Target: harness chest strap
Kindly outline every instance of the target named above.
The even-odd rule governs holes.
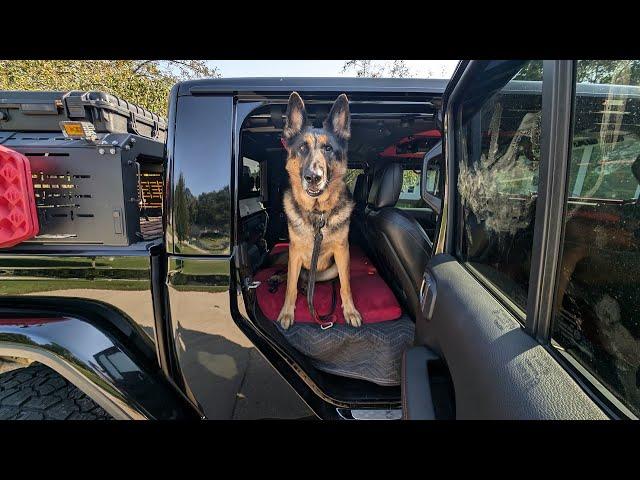
[[[317,266],[323,235],[321,230],[326,224],[324,217],[324,213],[315,214],[315,218],[311,220],[314,228],[314,239],[311,262],[307,280],[306,288],[304,288],[310,314],[313,320],[320,325],[322,329],[327,329],[333,326],[334,322],[328,319],[333,317],[336,304],[335,279],[331,281],[332,287],[332,303],[330,312],[325,315],[318,315],[314,308],[313,301],[315,286],[315,279],[317,271]],[[279,275],[284,271],[277,271],[269,280],[269,292],[274,293],[277,291],[278,285],[282,280]]]
[[[315,287],[315,279],[316,275],[318,258],[323,237],[321,230],[326,224],[324,213],[320,213],[319,217],[313,222],[314,228],[314,241],[311,261],[308,278],[306,295],[309,311],[314,321],[320,325],[322,329],[327,329],[333,326],[334,322],[329,320],[333,315],[333,311],[334,305],[331,312],[327,315],[323,316],[319,316],[315,310],[313,303],[313,299]]]

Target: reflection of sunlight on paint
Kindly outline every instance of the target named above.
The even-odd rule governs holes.
[[[230,355],[224,354],[211,354],[207,352],[201,351],[197,353],[198,362],[215,375],[228,379],[232,379],[238,374],[238,370],[236,362]]]

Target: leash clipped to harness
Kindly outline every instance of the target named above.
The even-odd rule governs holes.
[[[315,279],[316,275],[318,258],[323,237],[321,230],[326,224],[324,213],[320,214],[313,223],[314,231],[314,241],[306,291],[306,297],[310,313],[315,322],[318,323],[323,330],[330,328],[334,325],[333,321],[329,320],[333,315],[334,304],[331,311],[328,315],[319,316],[315,310],[313,303],[313,299],[315,287]],[[333,293],[333,303],[335,304],[335,290]],[[335,289],[335,284],[331,287]]]

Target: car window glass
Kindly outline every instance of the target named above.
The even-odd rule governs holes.
[[[457,180],[460,223],[457,252],[459,258],[519,308],[526,310],[534,226],[540,155],[540,127],[542,104],[542,61],[528,61],[524,65],[520,62],[501,62],[488,69],[463,101],[459,120],[457,155],[458,176]]]
[[[239,180],[239,190],[238,195],[239,199],[244,199],[254,197],[260,197],[261,193],[261,170],[259,162],[244,156],[243,161],[242,173]]]
[[[353,194],[357,178],[360,174],[364,173],[364,170],[356,168],[356,169],[350,168],[352,169],[348,169],[345,175],[344,180],[350,192]]]
[[[231,177],[233,99],[229,97],[204,97],[182,96],[178,100],[174,146],[173,189],[172,203],[173,209],[168,235],[173,236],[175,253],[194,255],[230,255],[231,207],[230,181]]]
[[[640,190],[640,60],[611,61],[589,60],[578,61],[576,67],[577,77],[573,135],[568,178],[564,233],[555,303],[552,339],[596,377],[637,416],[640,412],[640,205],[638,201]]]
[[[421,196],[420,188],[421,176],[421,170],[410,168],[405,168],[403,171],[403,180],[400,195],[395,207],[400,208],[408,208],[412,209],[421,208],[428,208]],[[433,176],[431,180],[435,181],[436,176]]]

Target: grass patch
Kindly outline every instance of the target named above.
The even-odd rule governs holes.
[[[74,289],[116,290],[133,291],[150,290],[150,282],[145,280],[91,280],[93,281],[71,279],[67,280],[12,280],[0,281],[0,295],[16,295],[30,293]]]
[[[229,275],[229,270],[230,270],[228,261],[208,260],[188,260],[183,262],[183,266],[181,273],[188,275]]]
[[[200,246],[212,252],[223,254],[229,254],[229,240],[228,236],[220,238],[199,238],[197,241]]]
[[[202,251],[192,247],[189,245],[182,243],[180,243],[175,245],[175,249],[176,253],[180,254],[195,255],[202,255]]]
[[[0,258],[0,268],[37,268],[41,269],[48,268],[92,268],[94,264],[91,258],[85,257],[51,258],[46,258],[34,256],[28,257],[21,257],[14,256]],[[96,257],[95,264],[95,268],[144,269],[148,269],[150,260],[148,256],[138,256],[124,257],[121,256],[117,257]]]
[[[208,286],[186,285],[172,285],[172,288],[177,291],[184,292],[194,291],[192,292],[205,292],[212,293],[227,292],[230,288],[227,286]]]
[[[205,253],[213,254],[226,255],[230,254],[229,242],[229,238],[226,237],[212,239],[210,238],[200,238],[193,242],[195,245],[190,245],[183,242],[177,243],[175,247],[176,253],[191,255],[201,255]]]

